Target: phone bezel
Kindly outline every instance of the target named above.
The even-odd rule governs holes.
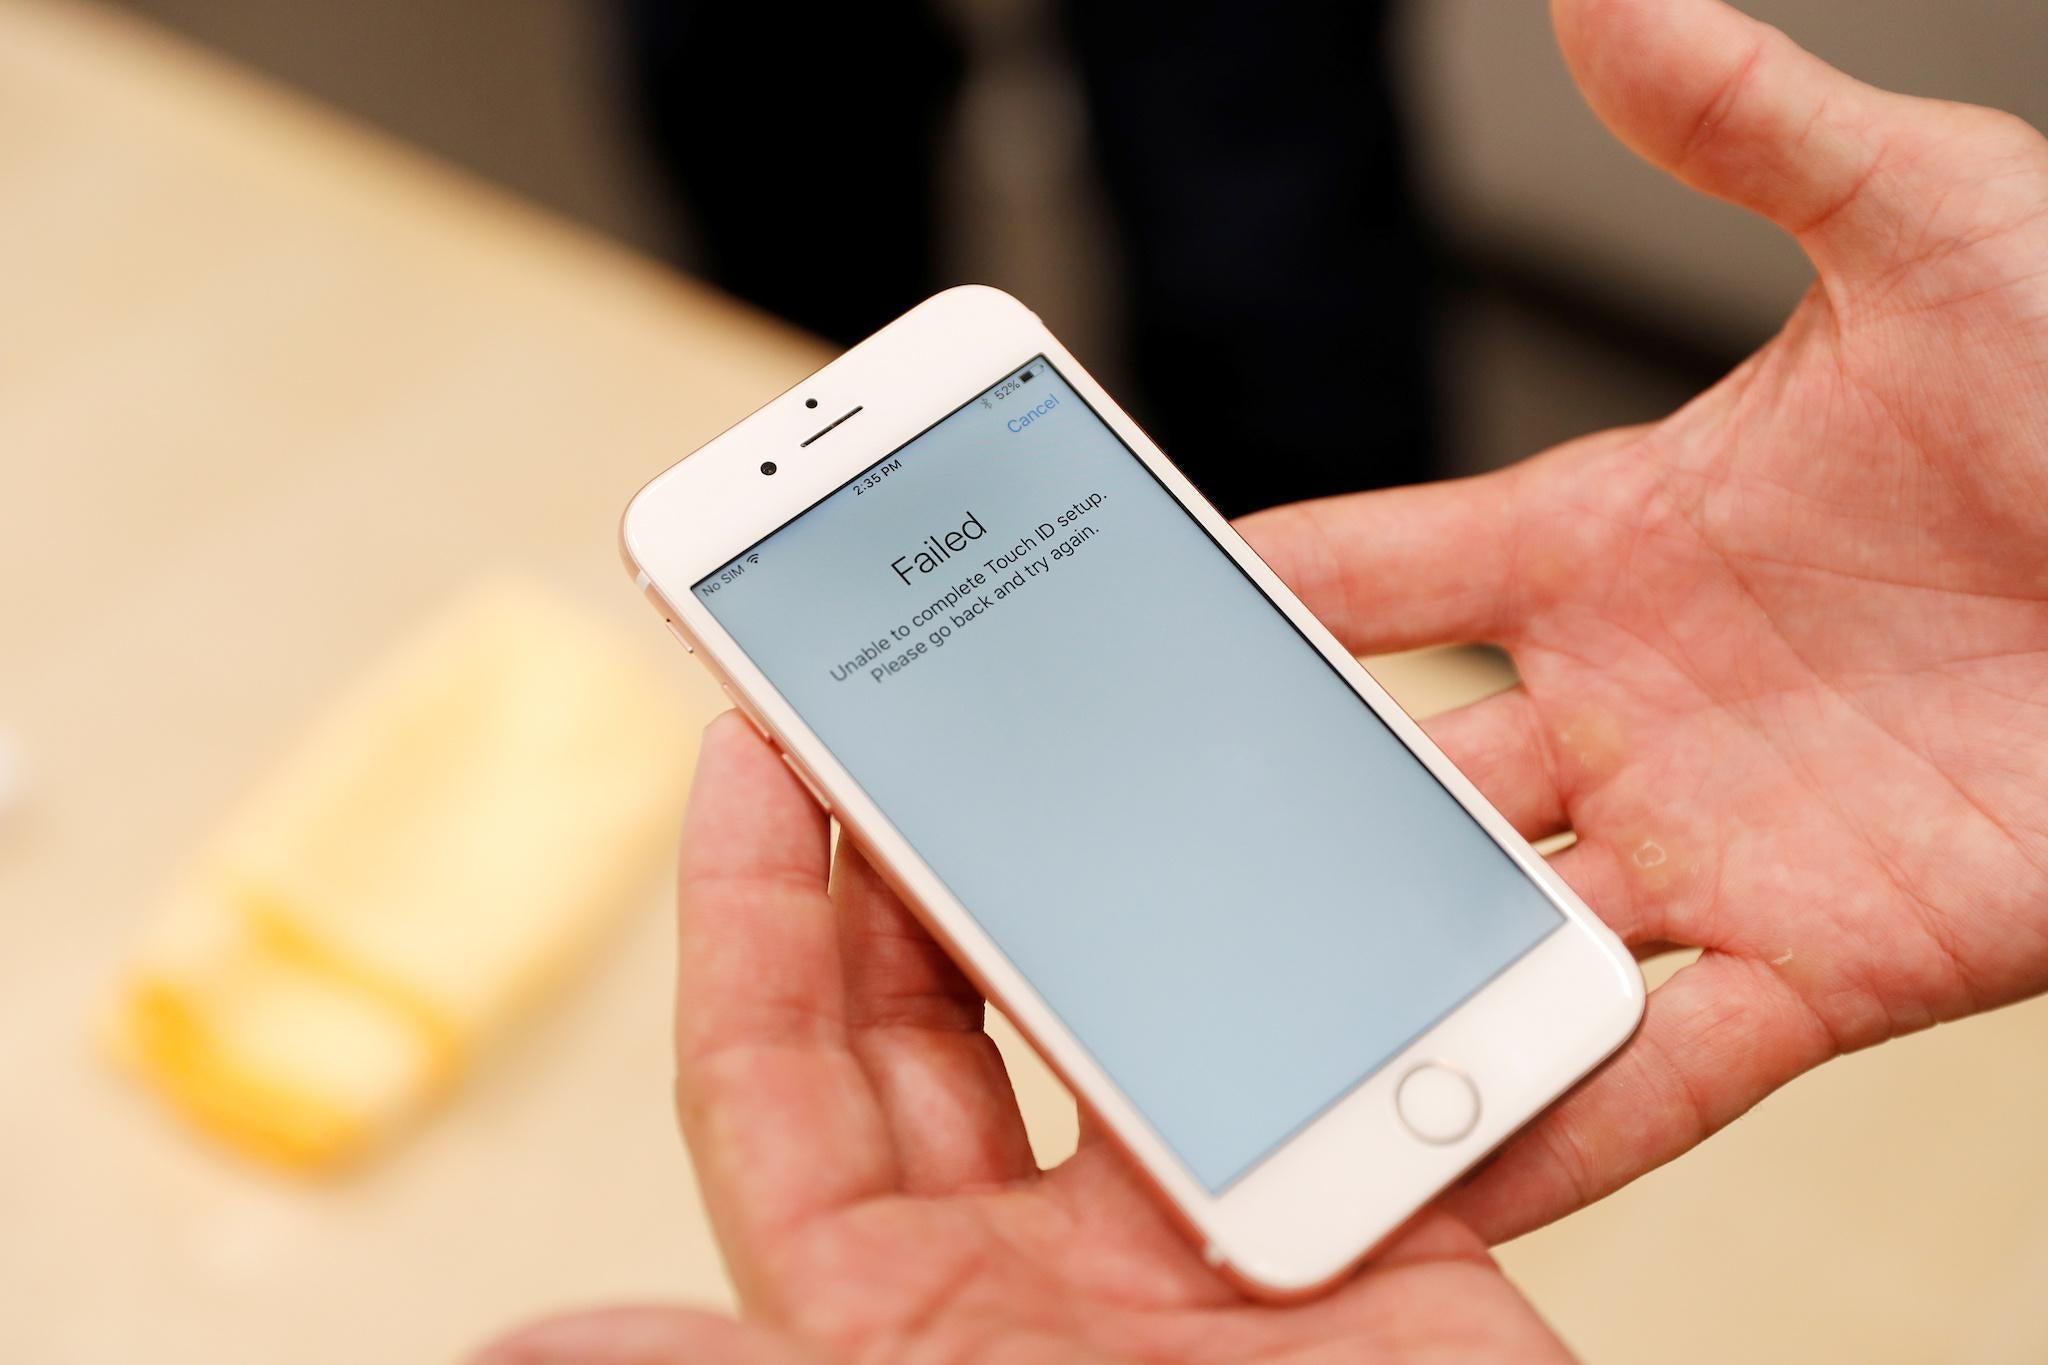
[[[1408,1217],[1621,1046],[1641,1019],[1643,980],[1631,954],[1289,590],[1036,317],[996,289],[964,286],[928,300],[656,477],[631,501],[621,525],[623,550],[643,589],[768,736],[811,778],[848,834],[1128,1153],[1216,1266],[1249,1291],[1285,1298],[1314,1292],[1344,1274]],[[972,398],[1008,370],[1042,354],[1555,905],[1562,925],[1244,1176],[1216,1195],[1200,1185],[1036,993],[698,599],[693,585]],[[1394,1109],[1393,1088],[1414,1065],[1449,1061],[1471,1078],[1483,1096],[1478,1128],[1455,1144],[1434,1147],[1408,1134]],[[861,414],[811,445],[801,445],[824,423],[858,406]]]

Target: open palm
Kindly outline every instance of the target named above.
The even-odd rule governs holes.
[[[1344,641],[1362,653],[1481,638],[1511,649],[1523,684],[1431,724],[1445,749],[1526,834],[1577,833],[1559,868],[1639,949],[1694,944],[1707,951],[1653,996],[1644,1028],[1613,1062],[1331,1297],[1291,1309],[1247,1305],[1201,1264],[1105,1143],[1089,1140],[1056,1171],[1036,1172],[978,997],[858,855],[843,848],[828,890],[827,822],[768,747],[730,715],[707,736],[686,838],[682,894],[679,1102],[692,1153],[752,1324],[658,1307],[561,1319],[499,1344],[498,1360],[566,1360],[1547,1358],[1561,1349],[1490,1264],[1483,1245],[1574,1209],[1684,1150],[1800,1071],[1844,1050],[2048,988],[2048,147],[2004,116],[1887,95],[1852,82],[1714,0],[1556,0],[1560,34],[1583,88],[1621,137],[1695,186],[1762,211],[1801,237],[1820,278],[1781,336],[1704,397],[1655,427],[1607,434],[1483,479],[1306,504],[1253,517],[1244,533]]]
[[[1798,234],[1819,278],[1780,335],[1710,392],[1658,425],[1590,438],[1485,479],[1298,505],[1255,517],[1244,532],[1318,614],[1361,653],[1467,638],[1501,642],[1515,657],[1522,686],[1434,722],[1437,741],[1527,835],[1577,834],[1556,864],[1572,886],[1634,946],[1701,946],[1704,954],[1653,995],[1644,1027],[1619,1057],[1450,1201],[1493,1241],[1581,1206],[1692,1145],[1797,1073],[1839,1053],[2048,988],[2048,143],[2017,119],[1873,91],[1831,70],[1775,32],[1716,6],[1575,0],[1557,5],[1561,39],[1594,106],[1631,145],[1697,187],[1750,206]]]
[[[708,1207],[751,1324],[670,1308],[615,1309],[550,1323],[500,1345],[495,1360],[604,1362],[870,1360],[1022,1361],[1332,1359],[1557,1359],[1564,1351],[1498,1272],[1477,1235],[1445,1214],[1418,1221],[1365,1273],[1329,1297],[1290,1309],[1250,1305],[1203,1264],[1110,1145],[1085,1129],[1078,1152],[1052,1171],[1037,1170],[1002,1059],[983,1027],[984,1001],[849,843],[842,843],[829,883],[827,818],[770,748],[730,712],[705,734],[682,861],[678,1106]]]

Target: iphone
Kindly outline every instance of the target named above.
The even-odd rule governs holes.
[[[1126,1151],[1211,1264],[1252,1293],[1291,1297],[1329,1286],[1413,1213],[1614,1051],[1640,1020],[1644,987],[1632,957],[1027,309],[999,291],[971,286],[930,299],[651,481],[625,511],[623,548],[641,589],[820,802]]]

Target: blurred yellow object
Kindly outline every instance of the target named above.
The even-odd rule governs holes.
[[[473,1053],[570,964],[624,904],[666,842],[689,775],[700,720],[619,641],[540,588],[499,582],[468,593],[342,699],[274,776],[254,793],[175,891],[139,956],[117,1008],[117,1041],[154,1085],[199,1124],[248,1153],[310,1170],[355,1159],[393,1133],[453,1080]]]

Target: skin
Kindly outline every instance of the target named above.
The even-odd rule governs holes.
[[[1593,106],[1624,142],[1698,189],[1751,207],[1799,237],[1819,277],[1780,335],[1718,386],[1658,425],[1594,437],[1485,478],[1299,505],[1250,518],[1244,534],[1349,647],[1368,653],[1457,640],[1498,641],[1514,654],[1522,685],[1431,724],[1440,745],[1528,836],[1576,832],[1557,867],[1638,951],[1697,945],[1704,953],[1653,995],[1643,1029],[1614,1060],[1327,1298],[1290,1308],[1247,1304],[1202,1266],[1107,1143],[1090,1134],[1058,1169],[1037,1172],[977,995],[850,846],[829,871],[827,821],[765,744],[729,715],[706,734],[682,866],[678,1102],[693,1158],[749,1322],[661,1307],[613,1309],[544,1323],[497,1343],[484,1358],[511,1361],[1549,1359],[1564,1351],[1489,1259],[1484,1247],[1578,1208],[1691,1147],[1798,1073],[1843,1052],[2042,991],[2048,976],[2048,144],[2016,119],[1866,88],[1714,0],[1556,0],[1565,56]]]

